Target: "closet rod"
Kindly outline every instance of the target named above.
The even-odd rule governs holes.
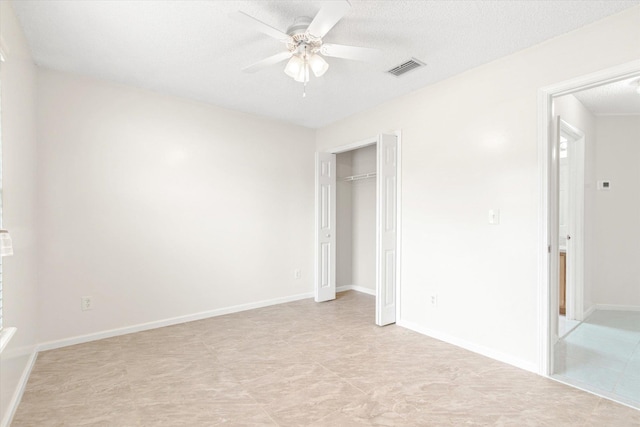
[[[348,176],[343,178],[342,180],[345,181],[353,181],[365,179],[372,178],[376,177],[376,172],[371,172],[373,173],[367,173],[356,175]]]

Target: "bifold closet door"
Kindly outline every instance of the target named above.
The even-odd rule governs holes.
[[[335,299],[336,295],[336,207],[336,155],[329,153],[316,153],[316,160],[315,177],[316,181],[315,190],[316,205],[315,234],[315,254],[316,258],[315,285],[315,302],[321,302]]]
[[[398,147],[397,136],[381,134],[378,139],[377,152],[377,243],[376,253],[377,255],[376,266],[376,324],[382,326],[396,322],[396,296],[397,260],[397,199]]]

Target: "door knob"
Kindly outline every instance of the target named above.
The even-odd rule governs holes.
[[[566,238],[566,240],[571,240],[571,236],[569,235],[567,235]]]
[[[326,238],[330,238],[330,234],[326,234]]]

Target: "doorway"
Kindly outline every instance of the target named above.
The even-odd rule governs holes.
[[[337,168],[336,236],[337,240],[336,249],[336,287],[337,292],[353,290],[375,296],[376,292],[376,282],[375,278],[376,270],[376,171],[377,143],[368,146],[336,154]]]
[[[366,215],[370,221],[375,211],[375,227],[372,235],[365,236],[358,241],[358,246],[366,252],[373,253],[374,257],[363,257],[365,270],[369,272],[374,268],[373,280],[375,285],[362,286],[359,282],[350,284],[351,288],[362,291],[367,288],[375,294],[376,304],[375,323],[380,326],[395,323],[399,316],[400,271],[399,267],[400,205],[399,189],[400,181],[400,131],[393,134],[381,134],[374,138],[335,148],[327,152],[316,152],[316,164],[315,269],[315,301],[322,302],[336,299],[338,267],[350,263],[349,259],[342,259],[338,263],[338,230],[337,221],[338,186],[363,181],[375,184],[373,196],[374,202],[369,206],[370,212]],[[348,158],[344,153],[351,153],[351,165],[341,165],[338,177],[338,154],[343,161]],[[353,158],[355,154],[360,163],[354,170]],[[344,244],[340,255],[347,258],[352,255],[344,251]],[[358,172],[349,174],[349,170]],[[339,274],[344,275],[342,269]]]
[[[640,269],[630,268],[637,262],[629,262],[629,256],[640,257],[640,246],[626,243],[640,241],[640,225],[634,203],[640,204],[640,179],[636,179],[638,154],[637,140],[640,135],[640,110],[630,113],[612,108],[634,106],[639,107],[637,88],[640,83],[640,60],[624,65],[542,89],[539,98],[539,128],[541,209],[540,246],[540,373],[574,386],[640,408],[640,316]],[[559,330],[561,267],[561,252],[566,253],[567,283],[566,318],[575,320],[575,330]],[[580,149],[580,143],[583,151],[574,157],[584,166],[584,172],[576,175],[572,168],[571,149]],[[559,104],[569,99],[575,106],[572,114],[565,114],[566,109]],[[627,102],[604,102],[604,98],[615,95],[625,97]],[[618,183],[617,193],[613,189],[612,176]],[[563,143],[568,151],[563,162]],[[576,176],[585,178],[582,184],[576,181]],[[608,135],[603,129],[614,129]],[[620,129],[629,129],[625,135]],[[569,262],[572,252],[574,263]]]

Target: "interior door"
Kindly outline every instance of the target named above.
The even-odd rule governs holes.
[[[584,145],[585,141],[584,132],[561,120],[560,127],[561,144],[566,139],[566,159],[561,156],[560,161],[565,161],[567,197],[566,219],[566,229],[562,230],[562,220],[560,231],[560,239],[566,241],[566,295],[567,301],[566,318],[573,320],[583,320],[584,294],[584,186]],[[561,173],[564,168],[561,162]]]
[[[398,270],[397,259],[397,197],[398,147],[397,136],[380,134],[378,139],[377,152],[377,244],[376,251],[377,255],[376,266],[376,324],[382,326],[396,322],[396,283]]]
[[[569,147],[572,145],[561,129],[560,134],[558,157],[558,223],[559,234],[558,240],[560,256],[559,261],[559,315],[567,315],[567,285],[568,273],[566,260],[571,257],[570,246],[570,209],[572,192],[570,186],[569,177],[570,173],[569,169],[570,151]]]
[[[566,244],[565,295],[566,297],[566,319],[575,320],[575,250],[576,234],[575,230],[576,202],[576,179],[575,138],[563,134],[563,123],[560,123],[560,137],[561,145],[565,139],[567,142],[567,163],[564,168],[566,169],[567,195],[567,202],[566,213],[567,217],[565,230],[560,229],[560,238],[564,237]],[[563,169],[562,164],[559,169]]]
[[[315,302],[321,302],[336,299],[336,238],[335,234],[336,208],[336,155],[329,153],[316,153],[316,164],[315,173],[316,180],[315,191],[316,205],[315,230],[315,254],[316,258],[315,285]]]

